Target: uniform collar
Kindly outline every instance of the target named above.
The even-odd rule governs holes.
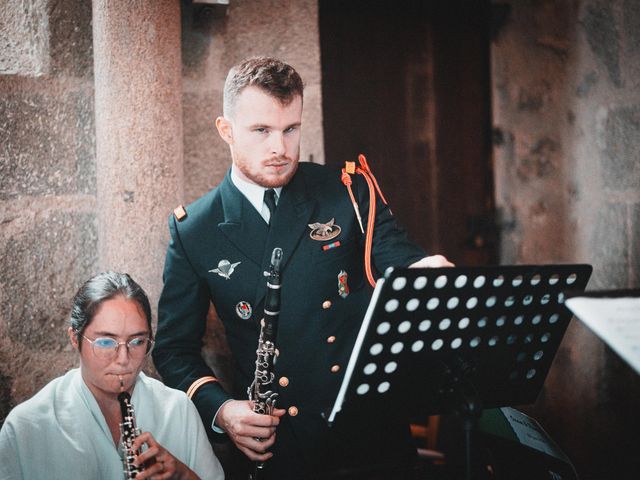
[[[268,189],[265,187],[251,183],[243,179],[239,176],[235,165],[232,165],[231,170],[231,181],[236,187],[245,197],[264,219],[263,207],[264,203],[264,192]],[[282,191],[282,187],[273,188],[277,195],[276,203],[280,197]]]
[[[308,228],[316,203],[312,196],[313,184],[309,184],[303,169],[299,165],[298,170],[291,180],[282,190],[272,228],[265,223],[258,221],[260,213],[250,206],[250,200],[232,180],[232,169],[229,170],[224,180],[219,186],[224,220],[217,225],[227,239],[263,270],[268,270],[273,248],[278,247],[283,249],[283,261],[280,267],[284,270],[288,262]],[[266,289],[258,288],[254,304],[258,305],[264,296]]]

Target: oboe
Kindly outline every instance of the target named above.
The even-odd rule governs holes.
[[[262,321],[258,344],[254,379],[248,390],[249,400],[253,401],[253,410],[257,413],[271,415],[274,409],[278,394],[269,388],[275,378],[274,367],[276,352],[276,341],[278,321],[280,310],[280,290],[281,286],[280,277],[280,265],[283,253],[281,248],[274,248],[271,258],[270,270],[264,274],[267,278],[267,290],[264,307],[264,317]],[[256,462],[255,471],[249,476],[249,480],[256,480],[260,471],[264,466],[264,462]]]
[[[140,449],[135,450],[133,447],[133,441],[141,434],[140,429],[136,426],[135,414],[129,393],[123,392],[118,395],[122,414],[122,423],[120,423],[121,443],[123,457],[124,477],[126,480],[135,479],[138,474],[144,470],[143,465],[136,466],[133,463],[135,456],[141,453]]]

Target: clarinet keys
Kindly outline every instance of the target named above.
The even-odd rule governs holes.
[[[141,433],[136,424],[134,408],[133,407],[130,396],[127,392],[123,392],[118,395],[123,419],[120,424],[121,440],[121,445],[123,460],[124,476],[125,480],[135,479],[144,469],[143,465],[136,466],[134,463],[135,457],[141,453],[141,450],[134,450],[133,445],[134,441]]]

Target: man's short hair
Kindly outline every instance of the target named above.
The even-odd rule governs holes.
[[[257,87],[269,95],[279,100],[284,105],[288,105],[298,94],[302,99],[304,86],[300,76],[293,67],[275,58],[262,56],[249,58],[231,68],[225,82],[223,100],[223,109],[225,117],[229,117],[232,113],[238,96],[246,87],[253,86]]]

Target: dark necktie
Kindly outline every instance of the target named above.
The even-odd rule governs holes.
[[[270,224],[276,209],[276,192],[272,189],[267,189],[264,194],[264,201],[270,213],[270,220],[268,223]]]

